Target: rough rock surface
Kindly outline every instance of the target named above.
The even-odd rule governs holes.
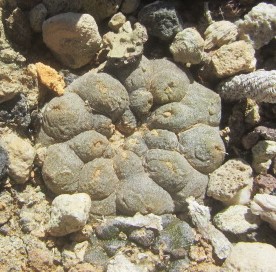
[[[112,17],[108,23],[109,28],[114,31],[117,32],[118,32],[121,27],[126,23],[126,18],[123,13],[119,12],[112,16]]]
[[[222,272],[232,272],[236,271],[245,272],[249,271],[256,272],[262,271],[273,272],[275,269],[276,262],[275,258],[276,250],[273,246],[263,243],[252,243],[238,242],[233,248],[229,256],[224,263],[222,267]]]
[[[247,204],[250,200],[250,196],[253,184],[253,174],[250,165],[239,159],[231,159],[224,164],[212,173],[211,173],[207,191],[207,195],[221,201],[227,205],[238,204]]]
[[[88,14],[72,13],[65,13],[54,16],[44,21],[42,28],[44,42],[51,50],[58,59],[65,65],[71,68],[79,68],[89,63],[100,48],[101,37],[98,31],[98,27],[93,17]]]
[[[63,236],[76,231],[80,230],[86,223],[88,219],[91,206],[91,200],[88,194],[82,193],[78,193],[80,194],[66,195],[67,194],[60,195],[53,200],[51,208],[51,215],[48,228],[49,233],[53,236]]]
[[[1,145],[0,147],[0,179],[2,179],[5,175],[7,171],[8,162],[8,158],[7,153],[3,147]]]
[[[30,25],[33,31],[38,33],[42,32],[42,27],[43,23],[46,19],[48,12],[44,4],[41,3],[37,5],[30,11],[29,16]]]
[[[123,1],[120,8],[121,12],[123,12],[125,14],[129,14],[135,12],[138,7],[139,7],[141,0],[123,0]]]

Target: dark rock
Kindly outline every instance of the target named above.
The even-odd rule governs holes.
[[[116,124],[116,128],[123,134],[127,136],[131,135],[135,130],[137,126],[137,122],[135,117],[130,109],[126,109],[125,111],[119,120]]]
[[[104,271],[106,267],[109,259],[104,250],[100,245],[91,245],[93,246],[89,246],[86,251],[84,257],[84,261],[93,265],[94,266],[103,268],[104,270],[101,271]],[[102,269],[98,269],[100,270]]]
[[[43,1],[41,0],[16,0],[18,7],[22,9],[23,10],[29,10],[41,2]]]
[[[147,247],[148,247],[154,243],[155,236],[153,231],[149,229],[142,228],[140,229],[135,230],[129,235],[129,239],[133,241],[142,246]]]
[[[95,230],[97,237],[104,240],[108,240],[116,238],[120,232],[120,230],[112,221],[110,222],[109,222],[96,226]]]
[[[157,37],[162,40],[169,41],[173,38],[175,34],[183,29],[181,19],[178,15],[176,9],[172,3],[160,1],[157,1],[153,3],[146,6],[142,8],[138,15],[139,22],[146,26],[148,33],[153,36]]]
[[[111,257],[115,255],[119,249],[125,246],[127,242],[123,240],[119,240],[115,239],[114,240],[108,241],[104,243],[103,247],[108,256]]]
[[[5,175],[7,170],[8,162],[8,157],[7,153],[3,147],[1,145],[0,147],[0,179],[2,179]]]
[[[184,258],[186,259],[176,260],[174,261],[170,264],[168,272],[181,272],[186,271],[186,270],[189,266],[189,262],[188,258]]]

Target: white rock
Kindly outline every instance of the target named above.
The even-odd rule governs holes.
[[[234,205],[215,215],[216,216],[212,219],[216,227],[223,231],[230,232],[234,234],[240,234],[245,233],[249,231],[257,229],[260,223],[260,218],[252,213],[250,209],[246,206],[240,205]]]
[[[12,133],[7,133],[2,136],[1,141],[4,147],[8,154],[9,161],[8,170],[8,174],[12,179],[15,183],[22,184],[26,182],[29,179],[33,164],[34,159],[36,154],[35,150],[28,140],[20,138],[16,134]]]
[[[113,15],[108,24],[109,28],[114,31],[117,32],[120,28],[121,27],[123,26],[126,21],[126,17],[120,12]]]
[[[204,46],[204,41],[203,39],[197,30],[192,28],[187,28],[177,33],[170,47],[170,50],[172,54],[175,61],[178,62],[185,64],[188,63],[193,64],[197,64],[201,62],[203,58]]]
[[[242,204],[240,205],[246,204],[250,201],[250,197],[253,184],[252,170],[249,164],[239,159],[231,159],[224,164],[216,170],[210,175],[207,191],[207,195],[212,197],[222,202],[227,205]]]
[[[107,268],[107,272],[143,272],[144,270],[134,264],[127,258],[121,253],[118,253],[113,260],[110,261]]]
[[[267,172],[270,167],[272,163],[272,159],[276,156],[276,141],[264,140],[263,141],[259,141],[252,149],[253,161],[252,166],[255,171],[259,174],[261,173],[263,174],[267,173]]]
[[[98,31],[98,27],[94,19],[91,15],[68,12],[51,17],[44,22],[42,27],[43,39],[46,44],[60,61],[65,65],[71,68],[79,68],[89,63],[100,48],[101,41],[101,37]]]
[[[76,231],[80,230],[86,223],[89,217],[89,213],[91,206],[91,201],[90,196],[85,193],[79,193],[71,195],[67,194],[63,194],[58,196],[53,200],[51,208],[51,216],[48,229],[49,233],[54,236],[63,236]]]
[[[224,263],[222,267],[221,272],[238,272],[236,271],[243,272],[274,272],[276,265],[276,249],[271,245],[263,243],[254,243],[238,242],[233,248],[230,254]]]
[[[276,33],[276,6],[272,4],[263,3],[259,3],[257,6],[253,7],[251,11],[246,15],[244,16],[244,20],[239,20],[237,23],[239,34],[239,38],[251,43],[256,50],[267,44],[275,37]]]
[[[260,215],[261,219],[269,223],[271,227],[275,230],[276,230],[276,196],[272,195],[264,194],[256,194],[251,204],[251,212],[257,215]]]

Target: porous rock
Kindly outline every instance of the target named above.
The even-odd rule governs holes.
[[[215,76],[219,78],[223,78],[235,75],[239,73],[246,73],[254,71],[256,66],[256,60],[254,56],[255,52],[254,48],[250,44],[243,41],[238,41],[230,44],[224,45],[217,50],[211,57],[211,66],[212,72]]]
[[[238,242],[233,248],[230,254],[222,266],[221,271],[226,272],[232,272],[236,271],[245,272],[249,271],[256,272],[262,271],[273,272],[275,269],[276,262],[275,259],[276,250],[273,246],[268,244],[255,242],[254,243]]]
[[[269,223],[271,227],[275,230],[276,230],[276,197],[275,195],[261,194],[256,194],[254,197],[253,201],[251,203],[251,212],[257,215],[260,215],[261,219]]]
[[[18,136],[14,133],[7,133],[2,136],[1,141],[3,146],[7,152],[9,161],[8,170],[8,174],[12,179],[15,183],[22,184],[26,182],[30,178],[30,174],[32,169],[34,159],[36,153],[34,148],[27,139],[23,139]]]
[[[149,34],[158,38],[165,41],[169,41],[173,38],[176,33],[182,30],[182,23],[173,4],[168,2],[156,1],[152,3],[143,7],[140,11],[138,15],[138,20],[146,27]]]
[[[244,204],[248,203],[250,199],[250,195],[253,183],[253,174],[250,165],[240,159],[231,159],[217,169],[212,173],[211,172],[209,182],[208,184],[207,195],[221,201],[227,205],[236,204]]]
[[[255,49],[259,49],[263,46],[267,44],[275,37],[276,33],[275,25],[276,23],[276,8],[274,4],[270,4],[262,2],[255,6],[249,13],[244,16],[244,20],[239,20],[237,23],[239,34],[239,38],[251,43]]]
[[[42,31],[42,25],[45,20],[47,16],[48,12],[44,4],[41,3],[32,8],[29,14],[29,18],[30,24],[31,27],[34,32],[41,33]]]
[[[53,200],[51,207],[51,215],[48,230],[51,235],[56,236],[63,236],[76,231],[80,230],[85,225],[87,221],[89,216],[89,212],[91,205],[91,199],[87,194],[83,193],[68,195],[66,194],[60,195]]]
[[[204,41],[203,39],[197,30],[192,28],[185,28],[185,29],[181,31],[176,34],[172,43],[170,46],[170,51],[172,54],[175,61],[184,64],[188,63],[193,64],[197,64],[201,62],[203,58],[204,46]]]
[[[64,13],[51,17],[45,21],[42,26],[43,40],[45,43],[51,50],[58,59],[60,61],[65,65],[71,68],[79,68],[89,63],[93,58],[99,49],[101,42],[101,37],[98,31],[98,27],[93,17],[88,14],[72,13]]]
[[[220,212],[214,216],[213,221],[216,227],[225,232],[229,232],[235,234],[240,234],[249,232],[253,230],[257,229],[260,224],[260,218],[252,213],[250,209],[250,208],[247,207],[242,205],[234,205]]]

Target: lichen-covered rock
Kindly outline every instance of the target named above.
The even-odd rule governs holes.
[[[269,223],[271,227],[275,230],[276,230],[276,197],[275,195],[261,194],[256,194],[254,197],[253,201],[251,203],[251,210],[253,214],[259,215],[261,219]]]
[[[255,49],[259,49],[263,46],[267,44],[275,37],[276,33],[276,27],[275,29],[276,21],[276,8],[274,4],[270,4],[262,2],[255,6],[249,13],[244,16],[244,20],[239,20],[237,23],[239,34],[239,38],[251,43]]]
[[[249,164],[239,159],[231,159],[221,166],[210,175],[210,179],[208,184],[207,195],[221,201],[227,205],[238,204],[247,204],[250,200],[250,196],[253,184],[252,170]]]
[[[141,9],[138,15],[138,19],[141,24],[145,25],[149,34],[158,38],[165,41],[169,41],[173,39],[174,35],[178,32],[182,30],[182,24],[181,19],[172,3],[159,1],[154,2],[145,6]]]
[[[44,4],[41,3],[37,5],[30,11],[29,16],[30,25],[33,31],[38,33],[42,32],[42,25],[47,16],[48,12]]]
[[[101,37],[98,31],[98,27],[93,17],[88,14],[72,13],[68,12],[51,17],[45,21],[42,26],[43,40],[45,43],[59,60],[65,65],[71,68],[79,68],[89,63],[100,48],[101,41]]]
[[[255,51],[253,47],[248,43],[244,41],[237,41],[232,43],[224,45],[215,51],[211,58],[211,68],[212,72],[215,76],[219,78],[223,78],[235,75],[239,73],[246,73],[254,71],[256,66]]]
[[[184,64],[190,63],[191,64],[197,64],[201,62],[203,58],[204,46],[204,41],[203,39],[197,30],[192,28],[185,28],[185,29],[177,33],[171,45],[170,46],[170,51],[172,54],[175,61]]]
[[[213,221],[216,227],[225,232],[229,232],[237,235],[240,234],[249,232],[253,230],[257,229],[260,224],[260,218],[252,213],[250,209],[248,207],[241,205],[233,205],[235,206],[231,206],[215,215],[213,219]]]
[[[88,218],[91,205],[91,200],[89,196],[84,193],[69,195],[64,194],[57,197],[53,200],[51,208],[51,215],[48,228],[49,233],[54,236],[63,236],[76,231],[80,230],[85,225]]]
[[[36,153],[34,148],[31,144],[27,139],[23,139],[13,133],[8,133],[1,136],[1,142],[6,151],[7,151],[9,162],[7,173],[13,181],[18,184],[22,184],[26,182],[30,178],[30,174],[32,169],[34,159]]]
[[[243,74],[235,76],[220,83],[217,88],[218,92],[222,98],[228,101],[233,101],[246,98],[250,98],[259,102],[276,103],[276,98],[275,94],[276,92],[275,88],[276,78],[276,70],[268,71],[259,70],[248,74]]]
[[[276,261],[275,260],[276,249],[272,245],[263,243],[253,242],[255,243],[243,242],[238,242],[233,248],[230,254],[222,266],[221,271],[226,272],[233,272],[237,271],[244,272],[250,271],[253,272],[257,272],[261,271],[272,272],[275,270]]]
[[[228,21],[222,21],[214,22],[210,25],[208,27],[204,33],[205,40],[204,49],[209,50],[213,49],[218,48],[226,44],[236,41],[238,34],[238,29],[236,25]]]

